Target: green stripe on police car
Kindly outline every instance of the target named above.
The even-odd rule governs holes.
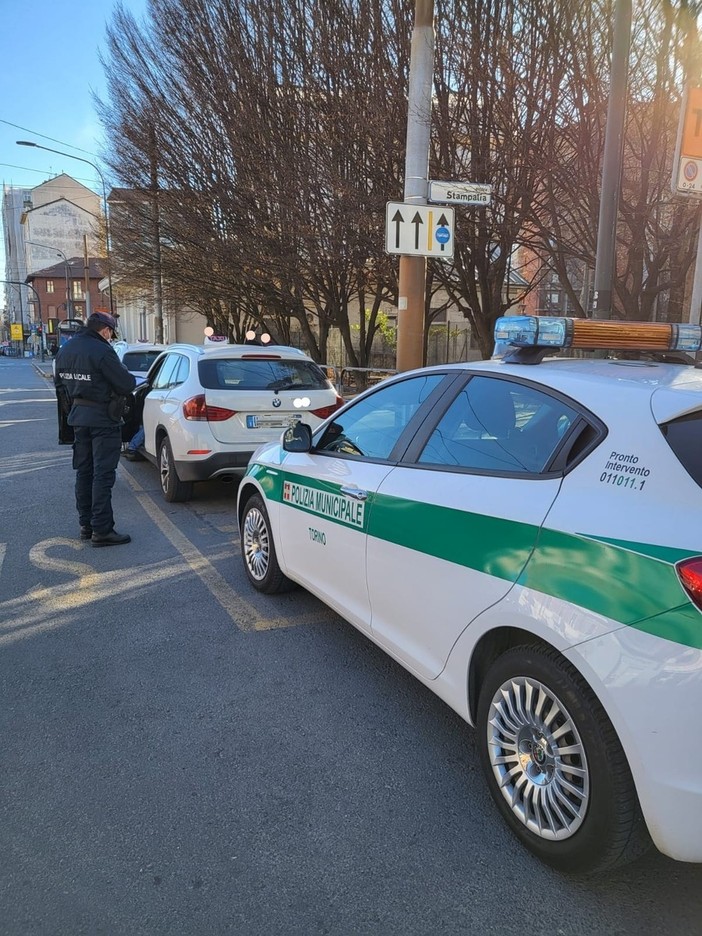
[[[663,548],[654,545],[612,540],[554,530],[512,520],[370,492],[365,505],[344,496],[337,484],[252,464],[248,473],[257,479],[268,499],[363,532],[369,536],[529,588],[584,608],[618,622],[685,645],[702,649],[702,617],[685,596],[672,563],[693,553]],[[364,505],[362,512],[352,509]]]

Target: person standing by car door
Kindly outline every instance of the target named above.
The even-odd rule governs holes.
[[[75,496],[80,525],[80,539],[91,541],[93,546],[121,545],[130,542],[131,536],[115,532],[111,497],[121,450],[121,419],[125,398],[135,388],[136,380],[121,363],[109,341],[116,335],[117,319],[108,312],[96,311],[89,317],[85,326],[59,350],[55,362],[55,382],[57,393],[70,401],[68,424],[74,428],[73,465],[76,472]]]

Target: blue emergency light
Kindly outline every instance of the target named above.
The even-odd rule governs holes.
[[[696,352],[702,349],[702,327],[697,325],[659,322],[651,323],[589,319],[585,318],[532,316],[505,316],[497,319],[494,330],[495,346],[495,356],[499,357],[511,348],[554,349],[666,351]]]

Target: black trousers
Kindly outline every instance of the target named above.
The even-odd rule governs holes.
[[[121,451],[121,429],[119,425],[107,427],[90,427],[74,426],[75,438],[73,445],[73,467],[76,471],[75,498],[81,526],[88,527],[98,534],[105,534],[111,531],[114,526],[111,498]]]

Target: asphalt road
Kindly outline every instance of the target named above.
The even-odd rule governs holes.
[[[702,866],[681,865],[655,854],[599,883],[568,879],[542,866],[518,845],[500,821],[481,778],[472,732],[455,714],[360,634],[303,591],[271,599],[257,594],[246,584],[240,562],[232,485],[200,485],[189,504],[168,505],[161,499],[155,471],[148,463],[122,463],[114,494],[117,529],[132,533],[131,545],[98,550],[78,541],[69,448],[56,445],[54,391],[30,360],[0,358],[0,933],[9,936],[162,936],[185,934],[439,936],[443,934],[702,934]]]

